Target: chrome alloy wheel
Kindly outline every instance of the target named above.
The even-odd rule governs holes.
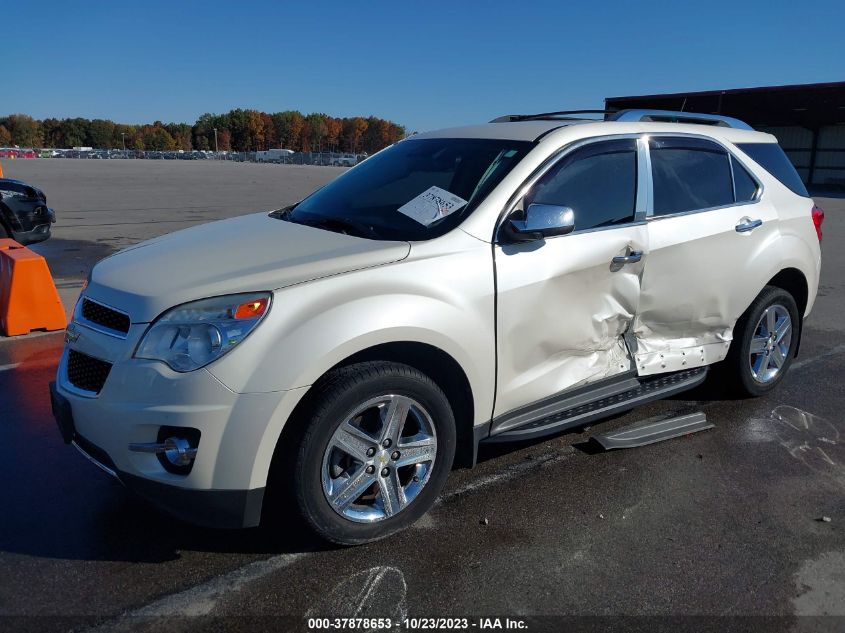
[[[768,307],[761,316],[755,328],[750,345],[749,358],[750,366],[753,378],[759,383],[765,384],[775,379],[786,362],[790,349],[792,334],[792,324],[788,310],[780,304],[775,304]]]
[[[322,470],[322,487],[331,507],[340,515],[357,522],[376,522],[392,516],[400,512],[415,499],[429,480],[437,453],[437,440],[435,427],[430,415],[419,402],[409,397],[397,395],[383,395],[364,402],[348,415],[332,435],[323,457]]]

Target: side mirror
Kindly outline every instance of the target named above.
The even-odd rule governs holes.
[[[531,203],[526,211],[524,220],[509,220],[504,226],[504,233],[511,242],[527,242],[539,240],[549,237],[568,234],[574,230],[575,226],[573,209],[565,206]]]

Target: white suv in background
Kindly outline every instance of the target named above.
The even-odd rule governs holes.
[[[714,364],[740,393],[764,395],[782,379],[798,349],[802,322],[813,306],[819,277],[822,216],[774,138],[727,117],[629,110],[602,121],[573,119],[565,113],[506,117],[487,124],[419,134],[389,147],[291,207],[197,226],[129,248],[96,264],[76,307],[52,393],[53,409],[65,439],[137,493],[181,518],[200,524],[227,527],[256,526],[264,510],[291,509],[322,537],[344,545],[382,538],[412,523],[433,504],[453,465],[472,465],[480,442],[519,440],[551,434],[696,386]]]

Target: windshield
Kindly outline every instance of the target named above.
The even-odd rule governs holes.
[[[527,152],[531,147],[531,142],[487,139],[438,139],[411,139],[401,142],[366,160],[354,169],[336,179],[295,206],[275,215],[281,219],[373,239],[414,241],[431,239],[444,234],[461,223]]]

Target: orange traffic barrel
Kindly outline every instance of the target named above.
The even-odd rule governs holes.
[[[63,329],[66,325],[65,312],[45,259],[29,249],[10,239],[0,239],[0,333],[9,336],[25,334],[38,329],[50,331]]]

